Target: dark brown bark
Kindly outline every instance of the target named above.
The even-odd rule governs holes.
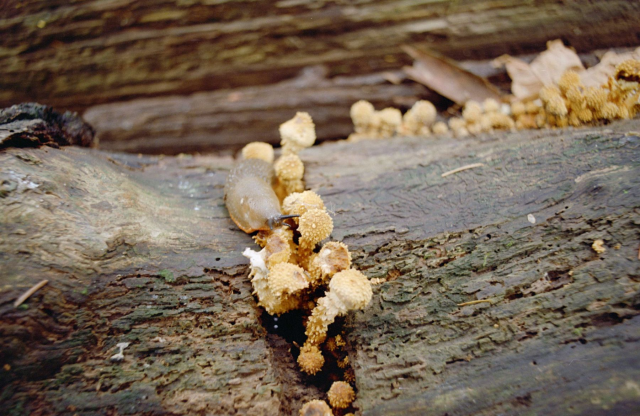
[[[523,2],[518,0],[408,1],[375,0],[350,4],[342,2],[290,1],[139,1],[135,3],[101,0],[68,2],[35,0],[27,3],[9,0],[2,4],[0,23],[0,107],[30,101],[86,113],[96,125],[103,147],[110,150],[172,154],[240,146],[250,140],[277,141],[276,127],[296,111],[306,110],[319,122],[318,136],[321,140],[343,138],[352,131],[347,109],[355,101],[368,98],[381,108],[391,105],[405,109],[418,98],[435,99],[423,88],[410,84],[392,85],[383,81],[380,74],[412,63],[399,46],[403,44],[434,49],[456,60],[486,60],[507,53],[518,55],[543,51],[548,40],[560,38],[581,53],[601,48],[637,46],[639,35],[640,4],[623,0],[596,2],[584,0],[565,2],[550,0]],[[277,84],[295,79],[303,69],[316,66],[324,67],[327,75],[307,84]]]
[[[392,68],[411,62],[398,46],[404,43],[434,48],[455,59],[486,59],[505,53],[517,54],[542,50],[547,40],[562,37],[579,51],[620,46],[637,46],[639,5],[625,0],[601,2],[586,1],[564,2],[551,1],[523,2],[517,0],[400,2],[379,0],[350,5],[339,2],[275,1],[248,2],[239,0],[219,2],[206,6],[197,2],[145,1],[137,3],[97,1],[62,2],[38,1],[27,3],[7,0],[3,6],[0,31],[3,35],[0,59],[0,106],[25,101],[38,101],[58,107],[81,109],[91,105],[137,97],[187,93],[274,83],[294,76],[304,66],[326,64],[330,75],[370,73]]]
[[[398,139],[350,143],[330,143],[302,151],[308,187],[319,192],[334,216],[335,228],[332,238],[350,244],[356,266],[369,276],[389,279],[374,289],[374,300],[366,310],[349,316],[344,325],[357,386],[357,412],[367,415],[629,414],[640,405],[638,345],[640,207],[640,120],[631,120],[596,128],[500,133],[461,140]],[[242,249],[255,243],[231,223],[223,206],[222,187],[232,159],[216,157],[138,157],[78,148],[42,149],[6,149],[0,153],[3,184],[14,184],[0,199],[0,285],[0,360],[1,406],[9,414],[93,415],[98,414],[295,414],[303,401],[323,397],[327,378],[305,378],[294,368],[295,347],[272,331],[253,299]],[[22,292],[44,278],[50,281],[17,310],[12,303]],[[118,342],[130,342],[122,364],[109,361]],[[442,178],[442,173],[473,162],[485,165]],[[590,247],[595,239],[603,239],[608,250],[600,255]],[[491,301],[464,306],[465,302],[484,299]]]

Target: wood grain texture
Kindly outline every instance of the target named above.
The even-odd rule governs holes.
[[[492,134],[461,140],[396,139],[353,143],[329,143],[302,151],[308,186],[321,194],[335,221],[333,238],[350,244],[356,266],[369,276],[390,279],[376,288],[370,307],[347,318],[345,325],[351,362],[356,372],[358,412],[365,415],[626,414],[638,407],[640,267],[638,256],[640,213],[640,120],[631,120],[593,128]],[[296,348],[264,327],[247,278],[247,265],[240,251],[254,242],[232,225],[223,206],[222,187],[232,159],[213,157],[139,157],[78,148],[5,149],[0,154],[3,196],[0,200],[0,285],[0,361],[1,407],[11,414],[95,415],[113,412],[137,415],[196,414],[295,414],[304,400],[324,397],[324,386],[296,371],[290,350]],[[43,278],[50,281],[17,310],[11,304],[20,294]],[[118,342],[130,342],[122,364],[109,361]],[[441,178],[441,173],[472,163],[486,165]],[[590,248],[594,240],[603,238],[607,251],[599,255]],[[492,302],[457,306],[477,299],[488,299]]]
[[[322,64],[328,66],[330,76],[377,72],[411,63],[399,46],[404,43],[433,48],[455,59],[487,59],[504,53],[517,54],[542,51],[547,40],[561,38],[580,51],[622,46],[637,46],[640,5],[624,0],[594,2],[585,0],[566,2],[551,0],[524,2],[517,0],[483,1],[393,1],[387,0],[365,1],[354,4],[337,1],[235,0],[231,1],[138,1],[134,5],[124,1],[90,0],[67,2],[37,0],[27,3],[10,0],[3,3],[0,19],[0,106],[26,101],[37,101],[65,109],[80,110],[92,105],[141,97],[190,93],[254,85],[265,85],[291,78],[303,67]]]

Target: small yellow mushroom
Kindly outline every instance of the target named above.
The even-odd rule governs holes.
[[[327,277],[331,277],[336,273],[350,268],[351,264],[351,255],[346,244],[339,242],[327,242],[322,248],[319,253],[315,254],[309,264],[309,272],[313,281],[316,282],[321,281]]]
[[[300,416],[334,416],[329,406],[324,401],[318,400],[313,400],[306,403],[301,409],[299,413]]]
[[[564,72],[560,78],[558,82],[558,86],[561,93],[566,95],[569,90],[573,88],[581,88],[582,84],[580,79],[580,75],[576,72],[572,70],[567,70],[569,71]]]
[[[281,136],[281,143],[284,154],[294,153],[296,154],[303,149],[312,146],[316,139],[315,126],[310,115],[305,112],[297,112],[294,118],[280,125],[279,131]]]
[[[479,123],[483,112],[482,106],[476,101],[471,100],[466,103],[464,108],[462,112],[462,116],[464,120],[468,123]]]
[[[432,131],[434,135],[443,135],[448,133],[449,129],[446,123],[439,121],[434,124],[432,128]]]
[[[488,98],[483,101],[483,105],[484,113],[500,112],[500,107],[501,107],[499,102],[496,100],[492,98]]]
[[[298,230],[301,235],[299,242],[300,248],[304,250],[311,250],[321,241],[329,237],[329,236],[333,230],[333,222],[327,211],[320,209],[310,209],[299,217],[299,223]]]
[[[350,110],[350,114],[355,130],[355,134],[364,134],[362,135],[371,134],[377,127],[377,120],[375,116],[375,110],[373,105],[369,102],[364,100],[360,100],[352,105]]]
[[[329,402],[333,408],[342,409],[349,407],[348,406],[352,403],[355,398],[355,393],[352,387],[347,383],[343,381],[337,381],[332,384],[330,389],[327,394]]]
[[[297,361],[302,371],[310,375],[314,375],[319,372],[322,368],[324,364],[325,360],[322,354],[317,346],[310,344],[306,343],[301,349],[300,354]]]
[[[279,263],[270,268],[267,279],[269,287],[272,293],[280,297],[287,295],[292,295],[299,291],[307,288],[309,284],[305,271],[299,266],[289,263]]]
[[[300,192],[304,190],[304,184],[302,180],[304,173],[304,164],[296,153],[289,153],[279,157],[275,164],[274,169],[277,177],[281,184],[284,185],[286,193],[289,194],[295,192]]]
[[[319,299],[317,304],[307,322],[306,333],[309,343],[316,345],[324,341],[328,327],[335,319],[339,315],[345,315],[348,311],[363,309],[367,306],[371,299],[372,295],[372,291],[371,286],[367,278],[360,272],[354,269],[349,269],[336,273],[331,279],[326,296]]]
[[[312,191],[306,191],[302,192],[298,192],[292,193],[285,198],[282,205],[282,210],[285,215],[302,215],[309,210],[314,209],[318,209],[325,210],[325,206],[320,196],[316,193]],[[295,222],[298,223],[298,218],[294,218]]]

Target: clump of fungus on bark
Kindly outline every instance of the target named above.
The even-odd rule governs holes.
[[[320,400],[313,400],[306,403],[301,409],[299,413],[300,416],[333,416],[331,409],[324,401]]]
[[[328,393],[327,394],[329,402],[331,406],[337,409],[343,409],[348,407],[352,403],[355,398],[355,393],[353,389],[347,382],[341,381],[335,381],[332,385]]]
[[[640,59],[627,59],[617,64],[606,81],[595,84],[592,76],[587,83],[583,81],[586,71],[581,67],[571,66],[540,85],[536,93],[523,99],[512,96],[509,103],[490,99],[480,102],[470,100],[465,103],[459,116],[450,117],[447,121],[437,121],[437,111],[431,102],[420,100],[401,117],[398,109],[388,108],[377,112],[371,103],[359,100],[350,108],[355,132],[349,136],[348,140],[376,139],[398,136],[438,137],[449,134],[458,138],[505,130],[576,127],[631,118],[640,112]],[[558,48],[557,42],[551,42],[553,51]],[[580,62],[576,54],[572,60]],[[640,47],[634,56],[640,55]]]
[[[302,345],[297,361],[301,371],[311,376],[321,373],[327,356],[334,360],[343,375],[351,382],[355,380],[341,336],[332,337],[333,350],[323,345],[329,327],[338,315],[346,315],[349,311],[365,309],[372,297],[371,284],[366,276],[353,268],[350,251],[345,243],[328,240],[333,230],[333,221],[322,199],[317,193],[304,189],[304,165],[298,153],[315,142],[315,127],[308,113],[297,113],[295,117],[281,125],[282,155],[273,162],[271,146],[252,142],[241,151],[243,159],[257,158],[271,163],[275,175],[274,190],[280,202],[281,213],[273,213],[276,227],[260,227],[253,238],[262,250],[245,249],[243,253],[250,261],[250,277],[258,305],[271,315],[278,315],[297,309],[303,312],[307,341]],[[370,107],[361,102],[356,108],[360,123],[358,128],[364,133],[374,118],[377,131],[395,132],[402,123],[402,116],[399,111],[381,111],[379,115]],[[304,406],[299,414],[333,414],[324,401],[311,401]],[[430,120],[435,117],[435,109],[421,104],[414,115],[417,120]],[[348,407],[353,399],[353,388],[350,397],[348,390],[344,399],[336,399],[334,392],[328,397],[336,403],[347,403],[342,408]]]

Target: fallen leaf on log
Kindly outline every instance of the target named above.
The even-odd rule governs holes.
[[[630,59],[640,59],[640,47],[631,52],[619,54],[613,51],[605,53],[600,63],[586,70],[575,50],[565,47],[561,40],[555,40],[547,42],[547,50],[541,53],[530,63],[506,54],[492,61],[496,67],[505,66],[508,74],[512,80],[512,93],[518,99],[523,101],[537,98],[539,91],[543,86],[552,85],[557,85],[560,78],[568,69],[579,73],[582,84],[586,87],[599,87],[607,83],[609,77],[614,75],[616,66],[623,61]]]
[[[412,67],[403,67],[410,78],[424,85],[460,105],[464,105],[467,101],[472,100],[482,102],[486,99],[491,98],[501,102],[502,95],[498,89],[486,80],[462,68],[452,61],[432,51],[423,51],[404,44],[401,48],[412,57],[415,61]]]

